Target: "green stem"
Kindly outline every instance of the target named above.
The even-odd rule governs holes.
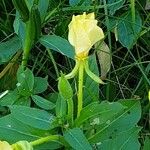
[[[64,145],[68,145],[67,144],[64,140],[62,136],[56,135],[49,135],[51,136],[44,137],[34,141],[33,141],[29,143],[33,146],[39,145],[50,141],[55,141]]]
[[[132,18],[132,22],[135,23],[135,0],[130,0],[131,6],[131,10]]]
[[[68,106],[68,117],[69,127],[72,127],[73,123],[73,110],[74,110],[73,106],[73,102],[72,98],[71,98],[67,100]]]
[[[111,53],[112,49],[112,45],[111,42],[112,44],[111,39],[111,35],[109,27],[110,27],[110,24],[108,11],[109,3],[108,5],[106,0],[103,0],[104,8],[106,22],[108,37],[108,41],[110,52]],[[110,84],[108,84],[106,88],[106,97],[108,101],[110,98]],[[110,72],[108,75],[108,79],[110,79]],[[117,2],[119,2],[118,0]]]
[[[83,83],[84,69],[84,61],[81,60],[80,63],[79,68],[79,72],[78,87],[78,108],[77,117],[81,116],[80,115],[81,109],[82,111],[83,99]]]
[[[30,38],[31,34],[30,36],[30,30],[29,32],[30,28],[30,23],[29,20],[26,24],[26,31],[25,40],[23,48],[23,52],[22,65],[25,67],[27,64],[28,59],[31,47],[32,47],[32,42],[33,42]]]
[[[50,49],[47,49],[49,55],[55,70],[57,78],[59,78],[59,72],[54,58]]]

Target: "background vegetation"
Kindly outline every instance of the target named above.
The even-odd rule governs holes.
[[[81,0],[41,0],[41,10],[40,10],[42,21],[41,29],[42,33],[40,40],[33,46],[29,56],[27,67],[31,70],[38,81],[40,81],[39,86],[34,85],[34,95],[31,96],[33,100],[25,101],[22,102],[21,98],[29,98],[30,94],[27,97],[27,93],[20,98],[16,104],[27,105],[34,107],[42,106],[41,105],[36,96],[38,95],[49,100],[48,107],[53,110],[58,90],[57,87],[57,80],[61,71],[67,74],[74,66],[74,62],[71,58],[73,54],[69,51],[64,52],[71,46],[64,43],[67,41],[62,41],[55,36],[59,36],[64,39],[68,39],[68,25],[71,20],[73,14],[81,14],[84,12],[95,12],[96,18],[100,27],[102,28],[105,34],[105,44],[103,45],[107,52],[101,53],[97,46],[95,51],[94,48],[90,51],[91,58],[92,60],[96,53],[96,59],[90,64],[92,69],[95,73],[100,74],[107,84],[105,85],[98,85],[85,76],[84,90],[89,92],[84,92],[84,105],[90,104],[91,100],[99,98],[100,101],[108,100],[110,102],[114,102],[123,99],[135,99],[140,101],[142,109],[142,113],[138,124],[141,128],[139,139],[142,147],[147,136],[147,146],[150,141],[148,138],[150,135],[150,126],[148,92],[150,88],[150,0],[144,0]],[[13,4],[10,0],[0,0],[0,63],[0,92],[2,93],[7,90],[12,92],[10,97],[14,96],[12,101],[7,96],[0,99],[0,115],[2,118],[8,114],[10,114],[10,110],[6,107],[2,107],[9,105],[17,99],[15,93],[16,85],[19,81],[22,82],[22,78],[17,71],[22,60],[22,45],[24,32],[23,26],[20,21],[20,17],[17,17],[17,14]],[[25,80],[31,80],[33,76],[29,70],[25,72],[29,78]],[[8,134],[0,131],[0,137],[7,139],[3,134]],[[19,111],[12,107],[12,113],[17,114]],[[4,124],[2,120],[0,123],[0,130],[2,130]],[[76,86],[76,80],[71,80],[72,85]],[[42,35],[55,35],[50,38]],[[48,133],[43,133],[42,129],[40,130],[43,135]],[[45,105],[41,109],[47,109]],[[35,125],[34,128],[42,128]],[[108,53],[108,56],[103,53]]]

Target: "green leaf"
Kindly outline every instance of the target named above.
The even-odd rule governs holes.
[[[22,20],[17,10],[16,13],[15,19],[13,25],[14,30],[15,32],[20,38],[22,42],[23,44],[25,40],[25,30],[26,26],[24,22]],[[44,0],[39,0],[39,4],[38,6],[40,13],[42,23],[44,22],[45,16],[46,16],[49,5],[49,0],[46,0],[42,1]],[[26,1],[29,9],[30,11],[33,4],[33,0],[29,0],[31,1]]]
[[[19,14],[17,10],[16,13],[15,19],[13,25],[14,30],[15,32],[19,37],[22,43],[23,44],[25,40],[25,24],[21,19],[20,15]]]
[[[75,50],[74,49],[69,42],[65,39],[61,37],[54,35],[46,35],[42,37],[41,37],[39,41],[40,41],[41,44],[47,48],[49,48],[62,54],[70,58],[74,59],[75,54]]]
[[[136,125],[139,120],[141,116],[141,111],[140,102],[137,100],[123,100],[125,101],[120,101],[121,104],[126,107],[125,109],[111,118],[110,118],[105,122],[103,124],[97,125],[96,133],[92,135],[89,139],[90,142],[95,143],[102,141],[108,140],[110,136],[111,137],[114,138],[120,134],[122,132],[124,132],[132,128]],[[103,117],[105,117],[104,115]]]
[[[132,128],[124,132],[122,132],[115,138],[111,139],[111,136],[110,139],[106,140],[105,141],[101,143],[97,143],[98,150],[113,150],[111,149],[118,150],[139,150],[140,148],[140,144],[138,140],[138,134],[140,130],[139,128],[135,127],[133,128]]]
[[[125,2],[125,0],[108,0],[107,3],[108,4],[111,6],[108,6],[109,13],[110,15],[114,15],[114,13],[122,7]]]
[[[148,136],[145,138],[143,150],[149,150],[150,146],[150,138]]]
[[[69,0],[69,4],[72,6],[80,5],[83,6],[90,6],[91,2],[91,0]]]
[[[49,6],[49,0],[46,0],[42,1],[44,0],[39,0],[38,6],[38,10],[39,9],[42,22],[43,22]],[[31,1],[26,1],[28,6],[29,10],[31,10],[31,8],[33,5],[34,0],[29,0]]]
[[[33,91],[34,81],[34,76],[32,72],[32,71],[27,68],[25,69],[27,70],[22,70],[21,66],[18,70],[17,75],[17,81],[18,79],[17,88],[19,91],[20,95],[26,96],[30,96],[31,95]]]
[[[15,106],[10,106],[11,113],[13,116],[15,118],[25,124],[32,126],[32,127],[44,130],[48,130],[52,128],[52,124],[54,120],[54,116],[43,110],[38,109],[34,108],[27,107],[23,106],[17,106],[13,105]]]
[[[111,103],[107,102],[103,102],[99,104],[100,103],[94,102],[90,104],[83,108],[80,115],[75,121],[75,125],[78,126],[92,118],[96,117],[100,118],[99,121],[100,122],[102,123],[107,121],[107,120],[111,118],[116,114],[124,110],[124,106],[117,102]]]
[[[16,52],[20,49],[21,49],[22,45],[20,39],[16,36],[12,38],[5,42],[0,43],[0,65],[9,61]]]
[[[13,144],[14,143],[21,140],[33,141],[46,136],[50,134],[49,131],[45,131],[33,128],[32,127],[27,125],[28,124],[23,124],[23,123],[13,118],[12,115],[7,115],[7,116],[0,118],[0,139],[3,140],[8,141],[8,142]],[[35,148],[35,150],[52,149],[56,149],[60,148],[60,144],[53,141],[52,142],[48,142],[44,144],[40,145],[37,145]],[[49,146],[50,144],[50,148]]]
[[[127,12],[129,13],[125,13],[118,22],[117,26],[118,38],[119,42],[125,47],[129,49],[132,48],[132,47],[135,43],[137,39],[142,28],[142,21],[140,16],[139,13],[134,14],[137,16],[135,16],[135,20],[134,24],[132,21],[132,17],[131,12]]]
[[[63,96],[65,100],[71,99],[73,96],[73,92],[72,88],[70,84],[63,74],[62,73],[61,77],[59,77],[58,85],[58,89],[61,96]]]
[[[75,128],[71,129],[65,132],[64,136],[65,140],[69,143],[72,148],[76,150],[92,150],[92,148],[88,141],[84,135],[82,131],[82,130],[79,129],[81,128]]]
[[[27,139],[25,140],[31,141],[41,137],[41,136],[38,135],[35,131],[35,129],[33,129],[25,124],[21,124],[23,123],[15,119],[10,115],[9,115],[1,118],[0,119],[0,139],[6,140],[12,143],[16,142],[17,141]]]
[[[44,22],[45,16],[46,16],[49,5],[49,0],[46,0],[42,1],[44,0],[39,0],[39,9],[42,22]]]
[[[18,94],[17,90],[13,90],[15,91],[9,91],[5,96],[0,99],[0,105],[3,106],[13,105],[15,101],[17,101],[19,98],[19,92]]]
[[[84,106],[85,106],[91,102],[96,101],[98,101],[99,97],[99,84],[97,83],[93,80],[86,74],[84,76],[84,91],[83,89],[84,95],[83,93],[84,99],[83,97],[84,102]],[[97,56],[94,55],[90,56],[88,62],[89,60],[89,66],[90,70],[98,76],[99,76],[98,66],[96,61],[96,57]]]
[[[50,110],[54,108],[55,108],[55,104],[51,102],[40,96],[36,95],[33,95],[31,96],[33,100],[37,105],[38,106],[46,110]]]
[[[33,92],[34,94],[38,94],[43,92],[47,89],[48,85],[48,81],[46,80],[49,78],[45,77],[46,78],[38,77],[34,77],[34,83]]]
[[[19,105],[26,106],[30,107],[31,103],[31,99],[27,96],[21,96],[16,100],[18,101],[14,101],[16,102],[12,105]]]
[[[55,150],[63,148],[61,147],[63,146],[59,143],[55,141],[51,141],[51,142],[44,143],[39,145],[34,146],[34,150]]]

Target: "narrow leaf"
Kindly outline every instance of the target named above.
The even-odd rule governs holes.
[[[100,104],[96,102],[95,102],[93,103],[92,103],[83,108],[79,117],[75,120],[75,124],[76,126],[80,126],[83,122],[87,121],[92,118],[97,117],[99,115],[100,118],[104,118],[101,120],[105,120],[110,118],[117,113],[123,110],[124,110],[124,106],[117,102],[113,103],[103,102]]]
[[[55,104],[51,102],[40,96],[36,95],[33,95],[31,96],[34,102],[40,107],[46,110],[50,110],[54,108],[55,108]]]
[[[125,101],[121,101],[121,104],[126,107],[122,112],[116,114],[116,115],[105,122],[104,123],[97,126],[97,132],[90,137],[89,140],[90,142],[95,143],[109,139],[109,137],[115,138],[120,132],[124,132],[132,128],[136,125],[140,118],[141,114],[141,109],[140,104],[138,100],[123,100]],[[107,135],[106,133],[107,130]]]
[[[70,144],[70,146],[76,150],[92,150],[92,148],[88,141],[84,135],[82,131],[83,130],[81,130],[78,128],[73,128],[75,129],[71,129],[65,132],[64,137],[66,141]]]
[[[54,120],[54,116],[43,110],[38,109],[34,108],[27,107],[23,106],[17,106],[13,105],[15,106],[10,106],[11,113],[13,116],[13,117],[22,122],[25,124],[29,125],[36,128],[44,130],[48,130],[52,128],[52,123]]]
[[[58,52],[61,53],[61,54],[73,59],[74,59],[75,53],[74,49],[69,42],[65,39],[61,37],[54,35],[46,35],[42,37],[41,37],[39,41],[40,41],[41,44],[47,48],[49,48]]]
[[[16,36],[14,37],[9,40],[5,42],[0,43],[0,64],[2,64],[9,61],[14,54],[20,49],[21,49],[22,45],[20,39]]]

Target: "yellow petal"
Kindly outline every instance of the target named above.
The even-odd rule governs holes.
[[[86,14],[84,11],[83,15],[81,15],[73,16],[72,20],[69,25],[69,30],[68,39],[71,44],[72,45],[74,46],[76,55],[78,57],[87,57],[89,51],[95,43],[103,38],[104,38],[104,34],[101,28],[97,26],[97,20],[95,20],[95,16],[94,13]]]
[[[92,44],[93,45],[100,40],[104,38],[104,34],[102,29],[97,26],[95,26],[89,33],[89,38]]]
[[[89,14],[86,16],[86,19],[95,19],[95,15],[94,12]]]
[[[91,43],[87,34],[87,32],[85,32],[85,30],[83,26],[83,22],[81,21],[76,21],[72,26],[71,28],[72,34],[69,35],[69,39],[71,39],[68,41],[72,41],[73,45],[75,48],[76,55],[77,55],[84,52],[84,51],[88,51],[91,47]]]
[[[0,141],[0,150],[13,150],[11,146],[10,146],[8,142],[4,141]]]

